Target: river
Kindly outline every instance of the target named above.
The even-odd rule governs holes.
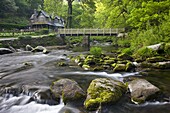
[[[70,51],[64,50],[52,50],[52,52],[48,54],[37,53],[25,52],[19,52],[10,54],[2,55],[0,57],[0,113],[170,113],[170,70],[155,71],[157,70],[143,72],[143,74],[139,74],[139,72],[131,73],[116,73],[100,72],[84,71],[79,67],[73,64],[69,64],[69,66],[61,67],[57,66],[57,63],[61,61],[67,61],[71,60],[65,55],[75,55],[80,53],[75,53]],[[101,77],[110,77],[108,78],[123,80],[135,76],[143,78],[148,80],[157,86],[162,89],[165,95],[166,99],[161,99],[150,101],[140,105],[136,105],[132,103],[127,95],[125,95],[115,104],[102,109],[102,111],[94,111],[92,112],[85,110],[82,104],[72,103],[64,105],[61,99],[59,103],[54,100],[52,100],[48,94],[43,97],[37,96],[39,92],[48,91],[53,81],[63,78],[68,78],[73,79],[78,82],[81,87],[85,90],[87,89],[89,84],[93,79]]]

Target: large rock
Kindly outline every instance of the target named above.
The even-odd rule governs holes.
[[[156,57],[147,58],[146,61],[152,63],[165,61],[166,59],[164,57],[160,56],[154,56]]]
[[[159,43],[161,44],[157,44],[148,46],[146,47],[155,51],[160,51],[158,50],[163,49],[164,43]]]
[[[160,91],[160,89],[153,85],[151,83],[144,79],[136,79],[130,82],[129,83],[128,87],[131,93],[131,101],[135,103],[135,104],[139,104],[145,102],[146,99],[151,96]]]
[[[126,65],[124,64],[116,64],[116,65],[113,70],[115,72],[125,71],[126,69]]]
[[[155,68],[160,69],[170,69],[170,61],[165,61],[167,62],[157,62],[154,66]]]
[[[32,46],[28,45],[26,45],[26,51],[33,51],[34,49]]]
[[[121,53],[123,54],[119,54],[118,57],[117,55],[118,59],[127,60],[133,61],[133,58],[129,55],[125,53]]]
[[[76,81],[68,79],[61,79],[59,80],[55,82],[54,81],[51,87],[51,90],[54,94],[56,97],[57,98],[62,96],[63,101],[66,105],[67,102],[70,102],[76,100],[83,100],[81,99],[85,98],[85,93],[82,89],[78,84]]]
[[[6,48],[0,48],[0,55],[13,53],[10,49]]]
[[[119,100],[120,98],[123,94],[123,93],[126,89],[126,87],[122,82],[115,80],[104,78],[96,78],[98,79],[94,79],[90,84],[87,90],[87,97],[84,103],[86,109],[91,110],[96,110],[100,105],[113,103]]]
[[[43,52],[45,54],[49,53],[49,52],[45,47],[41,46],[39,46],[35,47],[32,51],[33,52]]]

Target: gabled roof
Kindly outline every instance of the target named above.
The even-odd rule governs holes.
[[[45,17],[49,18],[50,17],[45,11],[41,10],[40,12],[39,10],[37,17],[41,12]]]
[[[55,19],[60,19],[60,17],[59,16],[55,16]]]

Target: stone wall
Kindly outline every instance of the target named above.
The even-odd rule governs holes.
[[[44,37],[42,38],[36,38],[22,39],[8,40],[0,41],[2,47],[7,47],[11,46],[15,48],[25,48],[25,46],[29,44],[30,45],[33,47],[38,46],[60,46],[65,45],[65,41],[64,37]]]

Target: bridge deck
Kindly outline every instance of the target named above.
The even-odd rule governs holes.
[[[116,36],[120,33],[125,31],[124,28],[117,28],[115,29],[58,29],[58,34],[66,36],[81,36],[85,35],[96,36]]]

